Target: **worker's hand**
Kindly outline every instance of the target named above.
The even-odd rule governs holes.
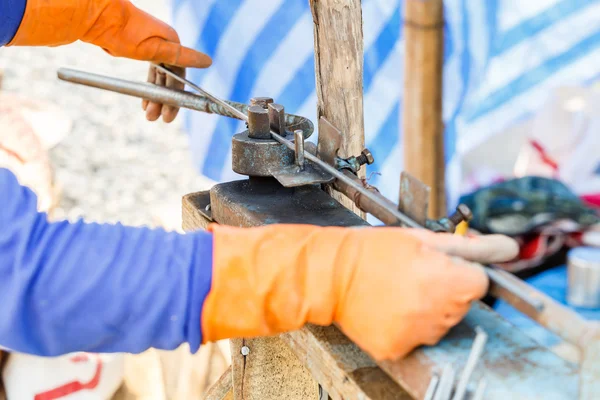
[[[175,119],[180,108],[153,102],[146,100],[142,100],[142,109],[146,112],[146,118],[150,121],[156,121],[162,116],[164,122],[170,123]],[[150,83],[176,90],[184,90],[185,85],[151,65],[149,69],[147,81]],[[167,66],[171,71],[184,78],[186,77],[185,68],[174,66]]]
[[[207,55],[181,45],[178,35],[173,28],[136,7],[128,0],[28,0],[25,13],[17,33],[9,45],[22,46],[56,46],[72,43],[79,40],[99,46],[111,55],[162,64],[177,68],[182,75],[185,68],[208,68],[213,61]],[[165,121],[172,121],[178,111],[171,107],[156,105],[146,105],[148,119],[156,119],[162,114]],[[182,87],[151,72],[150,77],[157,83],[178,88]]]
[[[420,237],[410,229],[396,228],[325,228],[301,225],[274,225],[266,227],[243,229],[213,225],[213,278],[211,291],[204,304],[202,318],[203,342],[226,338],[270,335],[300,328],[305,323],[324,325],[335,323],[357,344],[377,359],[400,358],[421,344],[434,344],[468,312],[471,302],[484,296],[488,286],[487,276],[481,267],[458,258],[452,258],[443,252],[487,261],[489,256],[478,251],[466,250],[469,239],[461,238],[463,243],[448,245],[448,236],[437,235]],[[501,246],[512,246],[511,238],[492,238]],[[478,243],[491,244],[484,238],[478,238]],[[503,255],[512,259],[514,252],[507,252]],[[492,259],[502,261],[497,253]]]
[[[424,243],[449,255],[460,257],[467,260],[486,264],[493,263],[499,263],[511,261],[517,257],[519,253],[519,246],[516,241],[506,236],[497,234],[489,235],[463,236],[447,233],[435,233],[431,231],[423,229],[413,229],[405,231],[423,241]]]

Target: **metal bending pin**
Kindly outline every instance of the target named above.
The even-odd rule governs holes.
[[[439,378],[437,374],[434,374],[431,379],[423,400],[433,400],[434,395],[436,391],[439,382]]]
[[[467,388],[472,374],[480,359],[488,338],[487,334],[480,326],[475,327],[476,336],[473,343],[466,363],[456,387],[456,390],[452,400],[463,400],[467,392]]]
[[[449,400],[454,386],[455,374],[454,369],[451,364],[448,364],[444,367],[437,390],[433,400]]]
[[[487,382],[485,379],[481,379],[478,384],[474,393],[472,397],[472,400],[483,400],[484,398],[485,391],[487,387]]]

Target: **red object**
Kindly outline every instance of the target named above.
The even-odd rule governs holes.
[[[559,167],[557,162],[555,161],[549,156],[544,148],[538,141],[531,139],[530,142],[531,146],[537,151],[543,163],[549,166],[553,169],[555,174],[557,174]]]
[[[96,388],[100,381],[103,366],[103,362],[98,355],[94,355],[97,360],[97,364],[95,374],[89,382],[83,383],[79,381],[73,381],[48,391],[37,394],[34,398],[34,400],[53,400],[61,398],[82,390],[88,390]],[[88,361],[88,355],[79,355],[72,358],[71,361],[76,363],[81,362]]]
[[[581,199],[589,206],[595,208],[600,208],[600,194],[594,194],[590,195],[585,195],[581,196]]]

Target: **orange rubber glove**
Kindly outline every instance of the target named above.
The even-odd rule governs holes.
[[[185,76],[185,68],[208,68],[212,63],[211,58],[207,55],[181,45],[176,31],[168,25],[136,7],[127,0],[27,0],[26,10],[23,19],[15,36],[8,46],[58,46],[72,43],[80,40],[100,47],[113,56],[122,57],[168,65],[180,75]],[[143,107],[149,120],[156,120],[162,115],[166,123],[175,119],[179,108],[158,104],[145,101]],[[148,80],[160,85],[176,89],[183,89],[183,85],[176,81],[157,76],[156,72],[151,68]]]
[[[246,229],[213,225],[213,278],[211,290],[204,303],[202,315],[203,343],[228,338],[266,336],[297,329],[308,323],[322,325],[337,324],[347,336],[376,359],[394,359],[403,356],[421,344],[433,345],[468,312],[471,302],[484,296],[488,287],[487,276],[481,267],[448,255],[461,256],[483,262],[498,262],[512,259],[517,255],[518,245],[510,239],[502,236],[470,238],[399,228],[327,228],[304,225],[275,225]]]

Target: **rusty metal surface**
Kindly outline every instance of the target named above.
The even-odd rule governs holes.
[[[306,185],[323,184],[331,183],[335,180],[331,175],[309,162],[303,164],[302,170],[298,165],[290,165],[292,166],[274,168],[271,172],[272,176],[282,185],[285,187],[297,187]]]
[[[387,225],[398,225],[399,221],[394,215],[389,212],[388,207],[397,207],[395,204],[379,193],[379,192],[376,188],[369,185],[348,170],[342,170],[341,172],[346,176],[370,191],[375,195],[380,197],[381,201],[387,203],[387,207],[383,207],[379,204],[375,203],[371,199],[366,197],[360,192],[345,182],[337,179],[334,184],[335,189],[343,193],[355,203],[357,207],[363,211],[371,213],[374,216]]]
[[[356,215],[349,211],[317,186],[309,186],[298,188],[283,188],[274,178],[252,178],[254,179],[236,181],[215,185],[210,192],[212,218],[222,224],[242,227],[247,226],[257,226],[280,223],[298,223],[322,226],[368,226],[369,224]]]
[[[430,188],[422,182],[403,170],[400,177],[400,188],[398,208],[401,211],[423,226],[425,226],[427,219],[430,194]]]
[[[280,104],[271,103],[267,106],[270,125],[270,129],[274,130],[277,133],[285,137],[287,134],[285,127],[285,120],[284,116],[285,116],[284,106]]]
[[[272,171],[278,171],[282,168],[295,165],[295,155],[293,151],[277,142],[273,140],[255,139],[249,137],[249,132],[245,131],[233,136],[232,143],[232,167],[233,171],[239,174],[250,176],[272,176]]]
[[[251,105],[248,109],[248,136],[253,139],[264,139],[268,140],[271,139],[270,127],[269,122],[269,115],[266,109],[258,105]]]
[[[342,145],[342,135],[340,131],[328,121],[324,117],[320,117],[319,122],[319,130],[317,150],[317,157],[332,166],[336,166],[336,159],[338,152]]]
[[[540,345],[481,303],[475,303],[463,322],[454,328],[449,333],[437,346],[418,349],[402,360],[378,363],[387,373],[404,387],[415,398],[423,398],[433,375],[439,373],[446,364],[451,363],[457,368],[463,368],[468,356],[475,335],[474,328],[479,325],[488,335],[488,341],[478,367],[473,374],[474,380],[484,376],[487,382],[485,399],[494,400],[523,400],[576,399],[578,395],[578,379],[577,368]]]

